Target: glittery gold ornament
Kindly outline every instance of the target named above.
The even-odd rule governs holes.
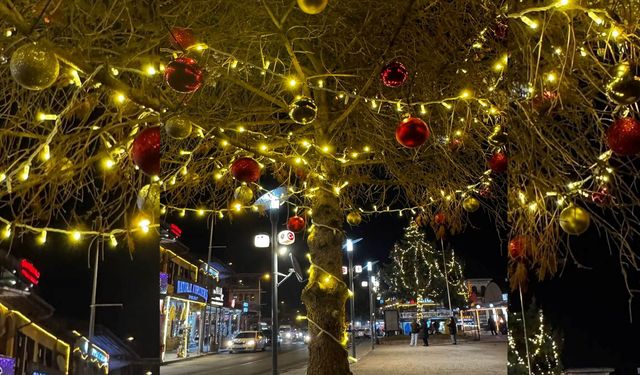
[[[145,213],[152,215],[158,215],[160,208],[160,190],[158,184],[148,184],[141,188],[138,194],[137,201],[137,205],[139,209]]]
[[[560,225],[563,230],[567,233],[573,235],[579,235],[585,232],[588,228],[590,224],[590,214],[583,208],[572,205],[562,210],[560,214]]]
[[[248,204],[253,198],[254,194],[251,188],[244,184],[235,189],[234,194],[234,198],[240,202],[244,205]]]
[[[463,202],[462,204],[465,211],[470,212],[474,212],[478,210],[480,206],[480,202],[475,198],[473,197],[467,197]]]
[[[303,12],[309,14],[313,15],[317,14],[321,12],[325,9],[328,4],[328,0],[297,0],[298,5]]]
[[[306,97],[298,97],[290,104],[289,109],[289,116],[295,123],[304,125],[312,122],[316,119],[317,113],[317,106],[313,99]]]
[[[10,62],[10,71],[13,78],[23,87],[30,90],[42,90],[49,87],[55,82],[58,77],[59,71],[59,63],[55,54],[38,44],[29,43],[22,46],[13,52]]]
[[[167,134],[172,138],[177,139],[183,139],[187,137],[191,134],[193,125],[191,121],[187,118],[183,116],[177,115],[179,116],[174,116],[166,120],[165,125],[165,130]]]
[[[362,218],[360,213],[356,211],[351,211],[347,216],[347,218],[346,218],[349,225],[356,226],[360,224],[362,219]]]

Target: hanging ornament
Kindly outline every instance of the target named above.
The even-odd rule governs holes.
[[[168,37],[170,43],[173,48],[179,50],[186,50],[190,47],[197,43],[194,34],[192,30],[188,28],[178,27],[172,27]]]
[[[434,215],[434,219],[435,223],[441,225],[445,223],[446,219],[446,215],[442,212],[439,212]]]
[[[160,204],[160,189],[158,184],[148,184],[141,188],[138,194],[136,203],[138,208],[143,212],[150,215],[156,216],[159,214]]]
[[[487,199],[488,199],[492,198],[493,194],[491,189],[490,186],[486,185],[487,186],[483,186],[479,191],[479,195],[484,198]]]
[[[590,214],[584,209],[577,206],[571,205],[561,211],[559,220],[561,228],[567,233],[573,235],[579,235],[585,232],[588,228],[590,224]]]
[[[237,159],[232,163],[231,168],[231,173],[234,178],[242,182],[248,183],[257,182],[260,177],[261,173],[261,168],[258,162],[251,158],[247,157],[242,157]]]
[[[471,213],[476,211],[478,210],[480,206],[480,202],[474,197],[467,197],[462,203],[464,210]]]
[[[13,78],[20,86],[30,90],[42,90],[48,88],[57,80],[59,72],[59,63],[55,54],[40,45],[32,43],[28,43],[20,47],[13,52],[10,61],[10,71]]]
[[[529,238],[526,236],[517,236],[509,241],[508,246],[508,253],[511,258],[515,260],[519,260],[521,258],[526,255],[528,248],[530,244]]]
[[[499,151],[494,153],[488,162],[489,167],[492,171],[492,172],[500,174],[506,171],[508,166],[508,158],[503,152]]]
[[[437,230],[436,233],[436,237],[437,239],[441,239],[445,238],[446,234],[446,229],[444,225],[440,225]]]
[[[160,173],[160,143],[161,139],[159,127],[153,127],[149,128],[146,128],[137,135],[133,142],[131,150],[131,156],[134,164],[145,173],[152,176],[158,176]]]
[[[626,156],[634,155],[640,152],[640,122],[632,117],[626,117],[615,120],[614,123],[607,129],[607,142],[610,149],[615,153],[619,155]]]
[[[402,86],[408,78],[408,71],[404,65],[400,62],[391,62],[384,66],[380,73],[380,77],[383,84],[388,87],[393,87],[393,88]]]
[[[414,223],[420,228],[426,228],[429,224],[429,220],[425,213],[420,213],[422,214],[418,214],[414,220]]]
[[[305,226],[305,222],[304,218],[301,217],[296,215],[289,218],[287,222],[287,229],[294,232],[299,232],[303,230]]]
[[[312,122],[316,119],[317,113],[317,106],[313,99],[309,98],[310,97],[299,96],[290,104],[289,109],[289,116],[295,123],[304,125]]]
[[[243,184],[235,189],[234,194],[234,199],[235,199],[241,203],[242,205],[246,205],[252,201],[254,194],[252,189],[245,184],[243,182]]]
[[[448,146],[451,152],[456,152],[462,147],[463,143],[464,142],[460,139],[458,138],[454,138],[448,142]]]
[[[184,93],[193,93],[201,87],[203,80],[203,73],[195,60],[187,57],[180,57],[170,62],[165,68],[164,77],[167,85],[177,92]]]
[[[181,115],[177,115],[169,118],[165,122],[165,131],[171,138],[176,139],[182,139],[186,138],[191,134],[193,125],[190,119],[186,117]]]
[[[558,98],[558,94],[556,91],[544,90],[541,94],[537,94],[532,100],[532,106],[536,112],[541,113],[547,112],[551,110]]]
[[[592,202],[600,206],[605,206],[609,204],[612,200],[612,195],[611,197],[610,189],[605,185],[601,185],[597,190],[592,193],[591,198]]]
[[[357,211],[352,211],[347,214],[347,215],[346,219],[349,225],[354,226],[356,226],[360,224],[362,220],[361,214]]]
[[[325,9],[328,4],[328,0],[297,0],[298,7],[305,13],[308,14],[313,15],[321,13]]]
[[[616,103],[623,105],[629,105],[639,101],[640,99],[640,77],[637,76],[639,66],[632,66],[627,62],[616,66],[615,77],[611,80],[607,86],[607,93],[609,98]]]
[[[400,122],[396,130],[396,140],[403,146],[407,148],[415,148],[421,146],[430,137],[430,132],[426,123],[422,119],[415,117],[408,117]]]

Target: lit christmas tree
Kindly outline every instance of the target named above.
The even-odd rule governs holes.
[[[521,313],[512,313],[509,326],[508,375],[529,374],[528,366],[531,366],[531,374],[540,375],[553,375],[562,373],[562,368],[560,360],[559,346],[554,338],[554,333],[545,325],[543,312],[532,304],[526,314],[526,326],[528,341],[529,362],[527,359],[527,348],[525,344],[525,338],[523,320]]]
[[[386,278],[389,285],[389,297],[408,300],[418,300],[426,298],[448,305],[447,290],[445,275],[448,277],[452,307],[463,305],[465,298],[464,279],[461,265],[456,259],[453,250],[448,252],[445,248],[446,272],[443,262],[442,250],[436,248],[430,243],[425,240],[424,235],[415,223],[411,223],[406,229],[402,240],[396,243],[391,253],[392,264],[391,269]]]

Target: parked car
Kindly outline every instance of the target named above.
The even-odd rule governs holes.
[[[262,333],[257,331],[241,331],[236,334],[229,342],[228,347],[232,355],[234,352],[243,351],[257,351],[259,350],[264,351],[266,346],[266,339]]]

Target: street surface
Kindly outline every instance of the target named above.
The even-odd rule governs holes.
[[[265,352],[253,352],[231,354],[227,353],[213,354],[169,364],[161,367],[160,372],[161,375],[260,375],[271,372],[271,351],[269,347]],[[281,344],[278,360],[278,367],[282,370],[300,367],[306,365],[308,356],[307,346],[301,343],[299,344]]]

